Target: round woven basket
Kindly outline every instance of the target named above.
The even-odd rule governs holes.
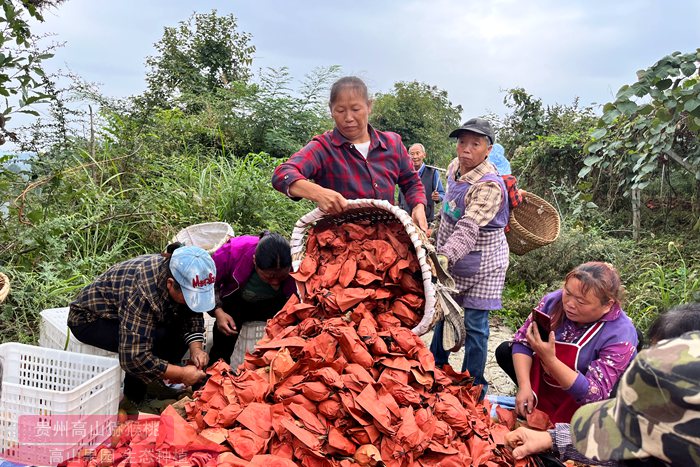
[[[197,246],[212,254],[231,238],[235,235],[233,229],[228,223],[222,222],[209,222],[189,226],[181,230],[172,238],[171,243],[178,242],[188,246]]]
[[[0,304],[4,301],[8,294],[10,290],[10,283],[9,279],[4,273],[0,273]]]
[[[523,198],[523,202],[516,207],[512,209],[509,220],[510,230],[506,234],[507,239],[511,252],[521,255],[555,241],[560,233],[560,217],[558,211],[548,202],[536,195],[526,192]]]
[[[342,213],[334,215],[330,215],[317,208],[303,216],[295,225],[290,241],[293,271],[297,271],[306,251],[307,234],[310,228],[333,224],[339,224],[370,220],[374,223],[399,223],[403,225],[414,247],[421,269],[425,298],[425,305],[423,315],[419,324],[412,329],[418,335],[426,334],[436,323],[438,315],[435,311],[436,298],[434,286],[432,282],[432,272],[423,243],[424,236],[413,223],[411,217],[402,209],[384,200],[362,199],[355,200],[349,200],[348,208]]]

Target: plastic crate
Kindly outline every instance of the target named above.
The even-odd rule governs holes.
[[[69,311],[69,307],[42,310],[41,314],[39,345],[42,347],[99,356],[105,356],[114,358],[118,358],[117,353],[107,351],[81,342],[74,336],[68,327],[67,320]],[[213,327],[215,323],[215,319],[207,313],[203,314],[205,327],[205,337],[204,350],[208,351],[211,347],[213,343]],[[183,358],[183,363],[189,359],[189,350]],[[66,339],[68,339],[68,343],[66,347]]]
[[[118,358],[117,353],[107,351],[81,342],[74,336],[68,327],[67,320],[69,311],[68,307],[42,310],[40,314],[41,315],[39,345],[42,347],[92,355]]]
[[[266,321],[255,321],[244,323],[239,333],[239,335],[231,357],[231,367],[235,369],[242,363],[243,363],[246,351],[252,351],[254,348],[256,343],[263,337],[266,324]]]
[[[3,367],[0,394],[0,458],[33,465],[56,465],[76,455],[81,448],[94,448],[109,438],[116,423],[120,391],[120,370],[118,361],[112,358],[82,354],[15,343],[0,344],[0,363]]]

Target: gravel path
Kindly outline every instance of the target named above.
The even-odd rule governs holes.
[[[490,384],[487,394],[514,396],[516,391],[516,387],[512,381],[501,369],[498,365],[495,359],[495,350],[498,345],[504,341],[511,339],[514,333],[511,329],[504,325],[498,317],[491,317],[490,322],[490,334],[488,342],[488,350],[487,361],[485,371],[485,378]],[[464,354],[463,348],[458,352],[450,354],[450,365],[457,371],[461,370]],[[432,331],[422,336],[423,341],[429,346],[432,339]]]

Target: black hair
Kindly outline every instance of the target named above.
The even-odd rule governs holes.
[[[650,327],[648,333],[648,337],[650,344],[654,344],[662,340],[678,337],[689,331],[696,331],[700,330],[700,303],[693,302],[690,303],[678,305],[663,313],[659,314]]]
[[[170,269],[169,263],[173,253],[175,250],[185,245],[179,242],[174,242],[174,243],[167,245],[165,251],[161,255],[166,258],[165,265],[167,271],[168,279],[173,278],[174,287],[176,290],[180,290],[181,286],[174,277]]]
[[[330,92],[329,107],[332,108],[333,104],[337,101],[339,93],[344,89],[348,88],[358,92],[369,103],[369,96],[367,86],[359,77],[353,76],[347,76],[339,79],[332,85]]]
[[[257,267],[262,270],[270,270],[291,267],[292,262],[290,244],[284,237],[277,233],[272,233],[268,231],[263,231],[260,235],[260,239],[255,251],[255,262]]]

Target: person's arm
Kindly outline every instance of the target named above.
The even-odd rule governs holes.
[[[323,211],[330,214],[337,214],[343,212],[346,208],[348,204],[347,199],[337,192],[331,189],[325,188],[310,181],[305,179],[300,179],[290,184],[288,192],[290,197],[307,199],[313,201]]]
[[[120,324],[118,353],[121,367],[128,373],[148,383],[162,376],[167,370],[168,362],[155,356],[152,351],[153,347],[152,334],[155,325],[152,318],[153,316],[149,300],[140,292],[132,292],[120,306],[119,315]]]
[[[502,197],[500,186],[493,182],[482,182],[472,186],[465,196],[465,212],[455,226],[454,232],[440,249],[439,253],[447,256],[451,264],[456,263],[474,248],[478,235],[479,228],[489,223],[495,216],[500,208]]]
[[[120,310],[119,355],[120,364],[125,371],[147,383],[164,377],[174,382],[180,382],[190,385],[204,377],[205,373],[192,365],[181,367],[169,363],[153,354],[153,345],[152,334],[155,325],[150,303],[143,290],[138,290],[127,297]]]
[[[440,175],[438,170],[435,170],[435,174],[436,182],[435,180],[436,191],[438,192],[439,196],[439,202],[443,202],[445,195],[445,191],[441,180]]]
[[[555,332],[551,331],[547,342],[542,340],[535,323],[531,323],[527,332],[527,340],[534,352],[538,355],[544,369],[559,385],[562,389],[567,390],[571,388],[579,375],[579,372],[571,368],[556,357],[555,346]]]
[[[602,400],[609,398],[612,390],[636,354],[636,344],[629,341],[637,335],[635,330],[635,336],[620,336],[617,343],[606,346],[599,351],[597,359],[591,362],[585,375],[579,374],[576,380],[567,392],[579,403],[585,404]]]
[[[272,180],[273,187],[282,193],[294,199],[307,198],[303,195],[313,195],[314,191],[312,187],[310,193],[307,192],[308,186],[304,184],[292,191],[291,186],[295,184],[299,181],[306,181],[310,184],[309,179],[317,179],[323,172],[324,149],[319,141],[313,140],[303,148],[292,156],[285,162],[276,167],[273,173]]]
[[[555,428],[545,431],[539,431],[524,427],[520,427],[505,435],[505,440],[506,446],[511,449],[514,457],[518,460],[522,459],[527,456],[545,452],[551,449],[559,458],[562,461],[572,460],[583,465],[592,465],[615,466],[619,465],[617,461],[598,461],[587,458],[577,451],[573,445],[570,423],[556,423]]]
[[[518,384],[518,391],[516,395],[516,402],[515,413],[525,417],[535,408],[535,401],[530,378],[530,373],[533,362],[532,357],[521,353],[513,353],[512,355],[515,373]]]
[[[195,366],[199,369],[205,369],[208,363],[208,354],[203,350],[204,336],[204,321],[202,313],[198,313],[190,312],[185,320],[184,339],[190,350],[190,359]]]

